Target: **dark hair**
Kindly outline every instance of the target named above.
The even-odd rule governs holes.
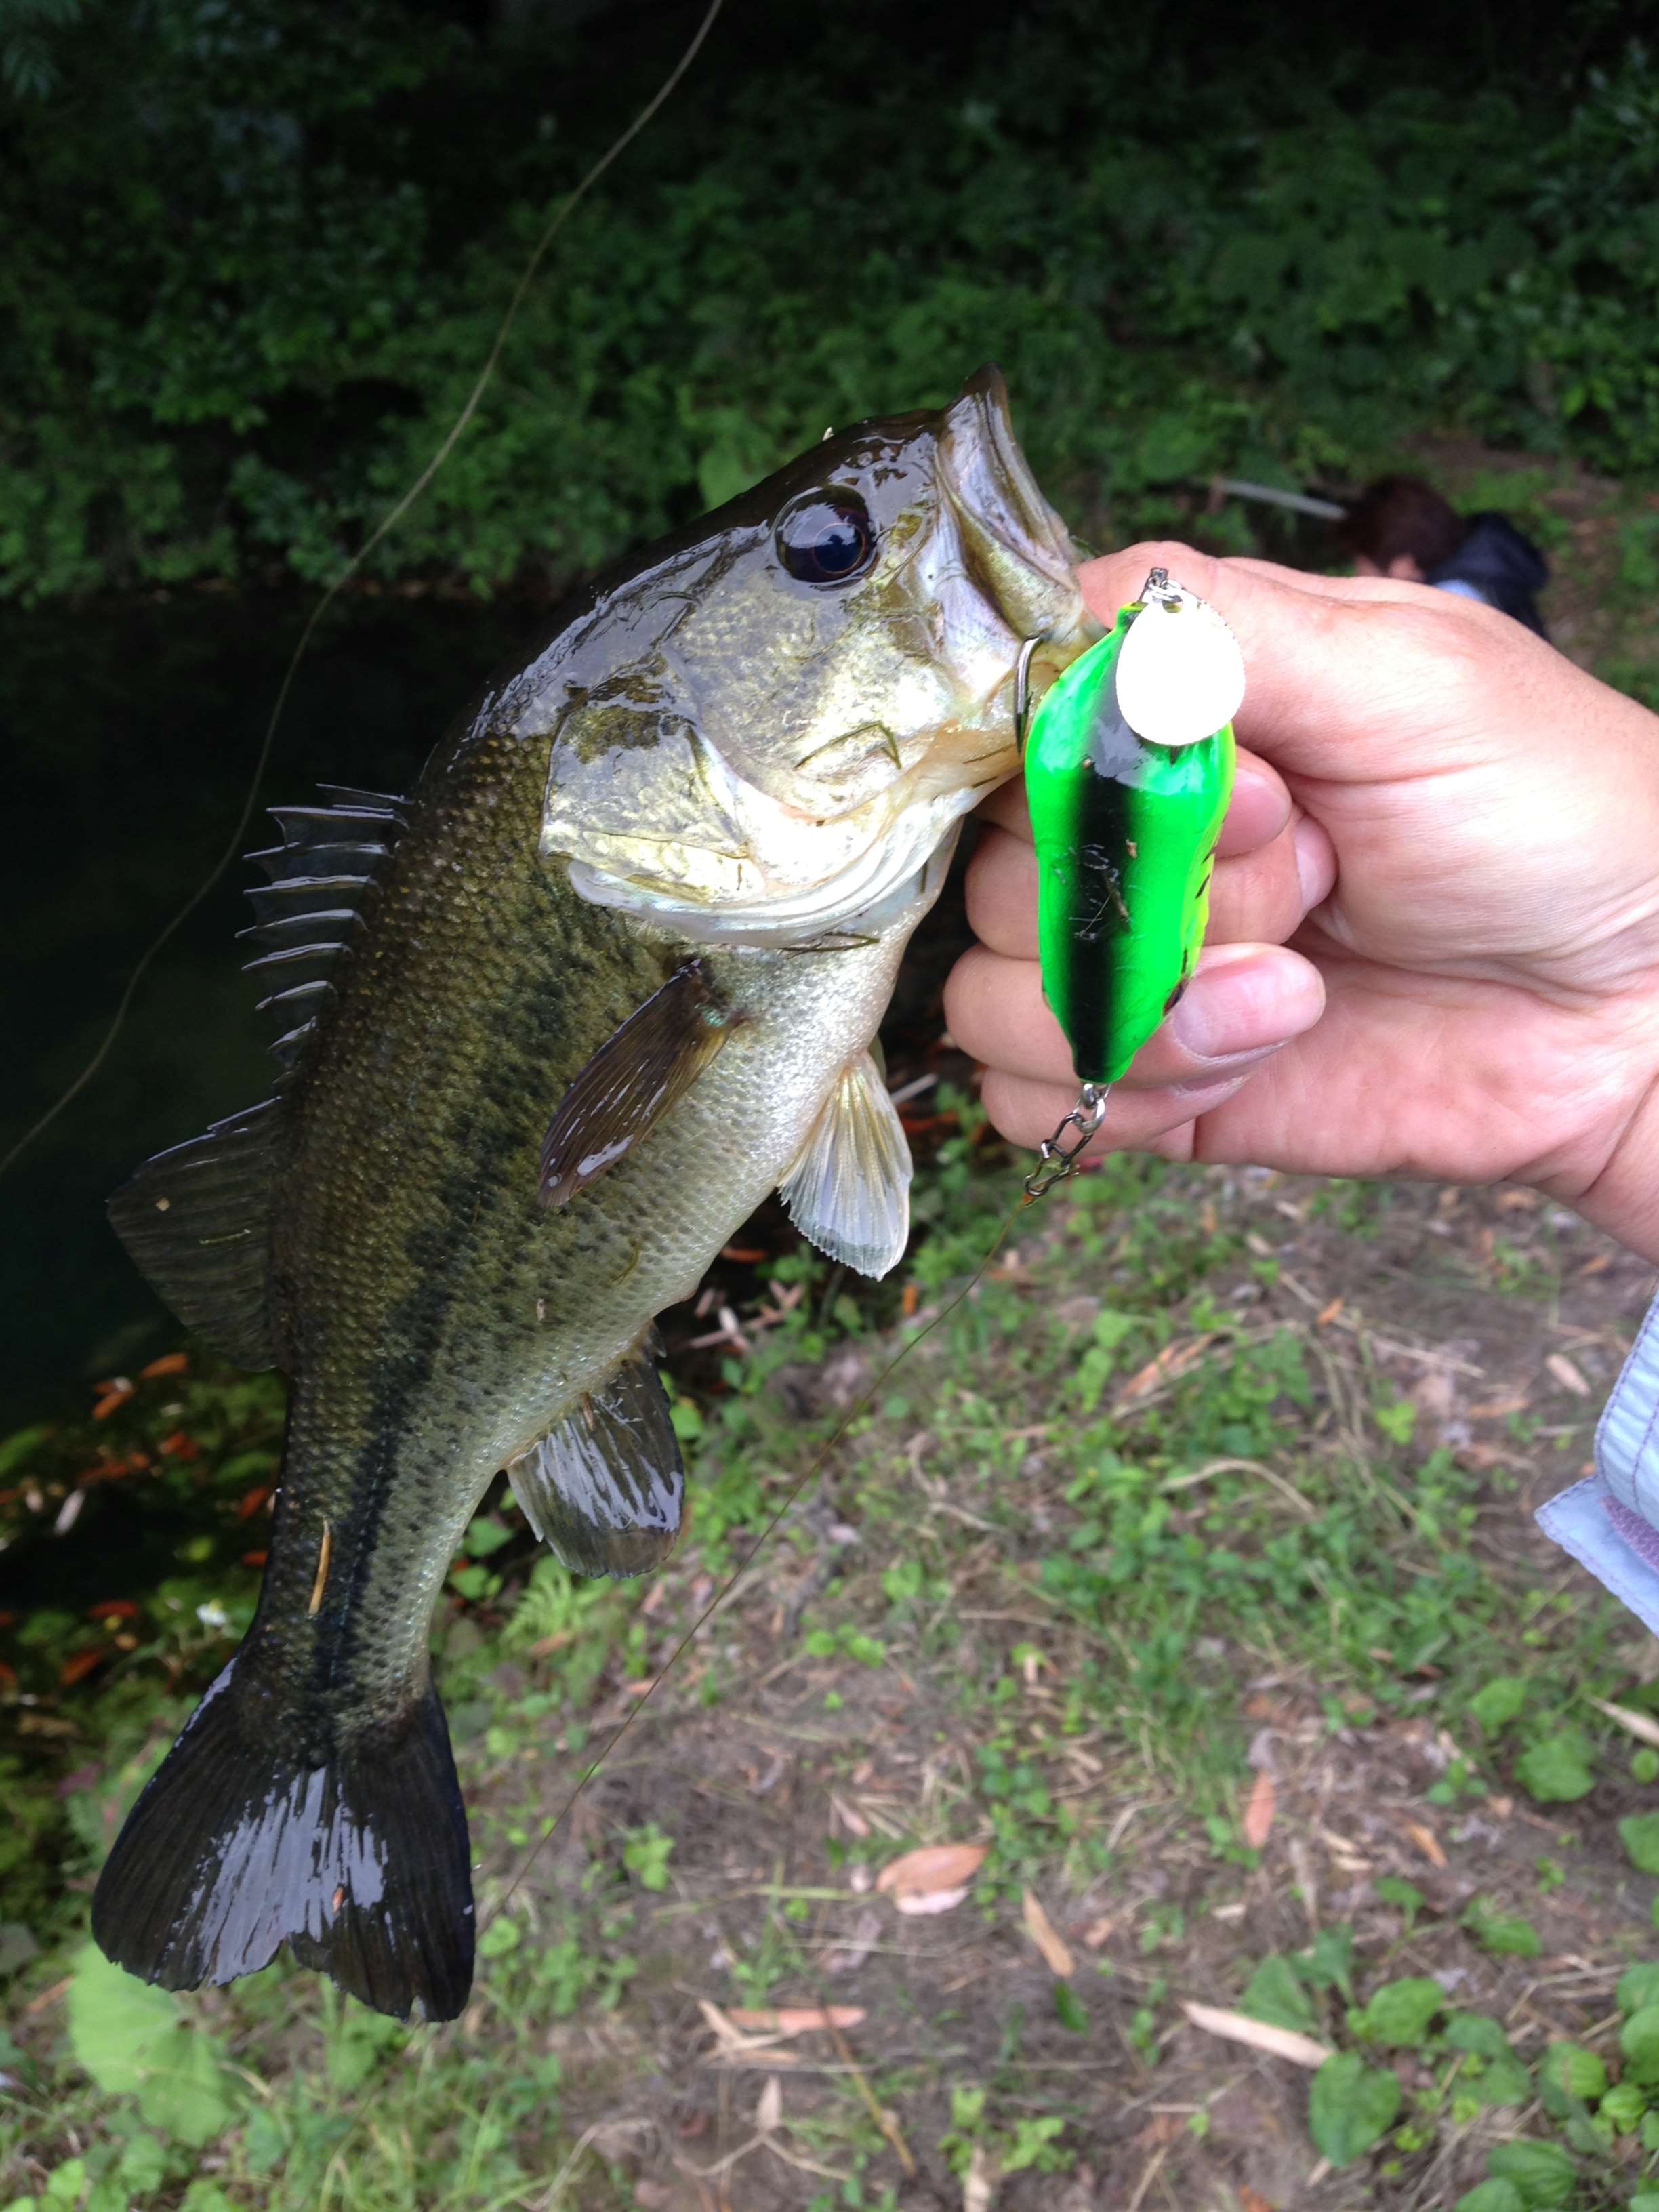
[[[1396,558],[1407,555],[1425,572],[1452,558],[1465,534],[1466,524],[1449,501],[1424,480],[1409,475],[1382,477],[1367,487],[1348,507],[1338,533],[1349,556],[1364,556],[1385,574]]]

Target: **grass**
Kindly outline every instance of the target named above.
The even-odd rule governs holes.
[[[112,1821],[245,1611],[253,1575],[216,1540],[112,1661],[56,1681],[93,1623],[17,1646],[29,1856],[8,1876],[39,1953],[15,1964],[1,2203],[222,2208],[897,2206],[915,2183],[1016,2207],[1101,2201],[1205,2207],[1638,2207],[1659,2189],[1659,2066],[1647,2000],[1659,1759],[1601,1708],[1659,1709],[1646,1638],[1532,1534],[1525,1508],[1574,1474],[1644,1284],[1635,1265],[1526,1194],[1395,1193],[1117,1161],[1021,1219],[985,1280],[876,1389],[809,1495],[520,1880],[558,1805],[822,1438],[984,1253],[1013,1185],[958,1100],[961,1127],[926,1176],[932,1233],[902,1280],[856,1304],[811,1257],[787,1255],[712,1388],[684,1403],[696,1507],[685,1550],[648,1586],[586,1586],[532,1554],[508,1502],[481,1516],[453,1577],[438,1657],[481,1860],[480,1981],[465,2019],[447,2029],[382,2022],[283,1964],[231,1990],[167,1998],[117,1976],[83,1946],[84,1890]],[[912,1848],[961,1840],[987,1846],[968,1899],[938,1915],[899,1916],[873,1882]],[[216,1385],[173,1374],[146,1383],[97,1428],[100,1451],[210,1419]],[[1194,2027],[1183,1999],[1291,2027],[1337,2054],[1315,2074]],[[54,1516],[91,1431],[37,1438],[6,1478]],[[270,1411],[255,1393],[191,1467],[234,1469]],[[848,2005],[852,2025],[779,2037],[744,2014]],[[1059,1931],[1073,1970],[1058,1977],[1025,1931],[1028,1894]]]

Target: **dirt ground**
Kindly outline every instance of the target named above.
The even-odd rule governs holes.
[[[651,1705],[531,1877],[535,1922],[556,1927],[603,1833],[652,1821],[675,1838],[669,1886],[635,1932],[641,1969],[620,2008],[556,2029],[573,2120],[659,2212],[772,2212],[831,2202],[921,2208],[1206,2212],[1440,2207],[1480,2178],[1482,2144],[1526,2124],[1513,2110],[1487,2112],[1379,2179],[1366,2163],[1333,2172],[1310,2145],[1305,2070],[1200,2030],[1179,2004],[1232,2005],[1248,1962],[1308,1945],[1323,1927],[1352,1925],[1356,1958],[1438,1979],[1458,2007],[1498,2014],[1521,2055],[1604,2028],[1652,1887],[1631,1869],[1614,1827],[1641,1793],[1614,1778],[1575,1805],[1535,1805],[1512,1790],[1448,1808],[1425,1801],[1460,1749],[1437,1716],[1436,1668],[1425,1668],[1420,1709],[1367,1713],[1362,1697],[1333,1717],[1325,1686],[1219,1653],[1217,1696],[1230,1702],[1269,1820],[1257,1864],[1221,1863],[1189,1803],[1140,1756],[1097,1756],[1088,1731],[1068,1741],[1050,1783],[1109,1844],[1110,1870],[1074,1887],[1060,1863],[1039,1867],[1030,1884],[1087,1998],[1086,2042],[1056,2017],[1054,1972],[1014,1897],[904,1915],[843,1852],[853,1839],[970,1840],[973,1769],[960,1686],[1022,1674],[1018,1646],[1040,1637],[1047,1663],[1023,1668],[1031,1711],[1053,1707],[1069,1644],[1033,1577],[1043,1547],[1041,1463],[1030,1468],[1030,1550],[1000,1527],[966,1528],[951,1602],[962,1637],[947,1674],[890,1650],[880,1667],[805,1649],[796,1623],[833,1573],[836,1613],[858,1616],[890,1560],[872,1555],[833,1475],[814,1508],[815,1547],[779,1548],[708,1633],[732,1693],[708,1711],[683,1677]],[[1594,1586],[1534,1530],[1529,1510],[1587,1462],[1591,1425],[1651,1288],[1650,1270],[1526,1193],[1399,1194],[1363,1237],[1310,1208],[1315,1187],[1264,1175],[1215,1173],[1212,1202],[1279,1270],[1256,1310],[1310,1346],[1310,1449],[1355,1434],[1362,1388],[1382,1378],[1420,1412],[1419,1438],[1491,1474],[1473,1541],[1498,1583],[1593,1609]],[[994,2160],[949,2154],[952,2087],[988,2081],[1032,2117],[1064,2116],[1071,2170],[995,2172]],[[790,1949],[772,2004],[851,2008],[842,2027],[788,2035],[732,2015],[730,1966],[780,1940]],[[1540,1958],[1487,1956],[1458,1926],[1474,1896],[1523,1902],[1544,1941]],[[972,1497],[920,1429],[908,1439],[915,1512],[974,1520]],[[1404,1877],[1424,1899],[1414,1932],[1376,1891],[1382,1876]],[[1632,1627],[1616,1656],[1633,1680],[1653,1671],[1653,1646]],[[1427,2061],[1395,2056],[1407,2093],[1429,2085]],[[860,2122],[869,2157],[861,2184],[844,2181]],[[1514,1275],[1531,1266],[1548,1276],[1542,1295],[1516,1296]],[[1525,1443],[1505,1424],[1518,1407],[1543,1416]],[[1028,1239],[1012,1272],[1040,1273],[1040,1248]],[[1570,1869],[1540,1896],[1543,1859]]]

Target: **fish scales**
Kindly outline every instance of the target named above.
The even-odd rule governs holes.
[[[1037,678],[1062,670],[1099,635],[1079,596],[1069,544],[1013,443],[1000,377],[984,371],[947,410],[861,423],[585,593],[545,648],[456,726],[406,801],[341,790],[332,809],[288,809],[255,933],[295,963],[325,963],[315,1020],[290,1040],[278,1098],[149,1164],[111,1203],[119,1232],[181,1317],[245,1364],[275,1361],[292,1386],[269,1565],[254,1625],[127,1820],[94,1894],[94,1933],[112,1959],[171,1988],[254,1971],[282,1946],[382,2010],[453,2017],[471,1985],[472,1911],[465,1820],[428,1656],[431,1615],[469,1519],[502,1466],[535,1529],[579,1571],[635,1574],[665,1557],[680,1523],[680,1455],[650,1356],[652,1317],[695,1291],[712,1256],[774,1188],[822,1249],[878,1274],[901,1255],[908,1223],[908,1151],[870,1050],[907,938],[938,893],[963,811],[1014,769],[1014,669],[1023,641],[1038,639]],[[345,942],[318,946],[319,914]]]

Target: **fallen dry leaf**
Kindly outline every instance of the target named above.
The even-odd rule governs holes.
[[[1216,1332],[1209,1332],[1190,1340],[1177,1340],[1166,1346],[1117,1392],[1113,1408],[1115,1413],[1127,1408],[1165,1383],[1178,1378],[1200,1361],[1209,1346],[1216,1340]]]
[[[762,2135],[769,2135],[779,2126],[781,2118],[781,2077],[775,2073],[769,2077],[757,2101],[755,2116],[756,2130]]]
[[[988,2154],[983,2142],[975,2142],[969,2167],[963,2179],[963,2212],[990,2212],[994,2193]]]
[[[1096,1919],[1085,1932],[1083,1940],[1088,1949],[1097,1949],[1104,1943],[1117,1924],[1115,1916],[1105,1915]]]
[[[891,1900],[900,1913],[915,1916],[935,1915],[954,1910],[964,1901],[970,1893],[971,1885],[964,1883],[952,1888],[933,1892],[896,1894]]]
[[[1240,2212],[1274,2212],[1274,2209],[1268,2200],[1257,2191],[1247,2185],[1241,2187],[1238,2193]],[[638,2185],[635,2184],[636,2193]]]
[[[1270,1772],[1263,1769],[1258,1772],[1249,1799],[1242,1821],[1243,1838],[1248,1847],[1259,1850],[1265,1846],[1273,1825],[1276,1800],[1276,1786]]]
[[[834,2028],[844,2030],[860,2025],[866,2016],[865,2008],[850,2006],[775,2008],[728,2008],[724,2016],[741,2033],[757,2033],[784,2038]]]
[[[1405,1832],[1434,1866],[1443,1869],[1448,1865],[1447,1857],[1436,1835],[1425,1825],[1408,1821],[1404,1824]]]
[[[1035,1893],[1028,1887],[1023,1891],[1022,1914],[1024,1927],[1053,1973],[1059,1978],[1067,1978],[1075,1972],[1075,1960],[1068,1946],[1060,1936]]]
[[[1632,1735],[1648,1745],[1659,1747],[1659,1724],[1650,1716],[1618,1704],[1591,1698],[1587,1701]]]
[[[1316,1326],[1322,1328],[1334,1322],[1343,1311],[1346,1301],[1342,1296],[1337,1296],[1329,1301],[1320,1311],[1316,1317]]]
[[[1527,1395],[1514,1394],[1468,1408],[1467,1418],[1472,1420],[1482,1420],[1501,1419],[1525,1411],[1528,1403]]]
[[[1577,1396],[1589,1396],[1590,1386],[1577,1365],[1564,1352],[1549,1353],[1545,1364],[1551,1375],[1566,1389]]]
[[[1287,2060],[1311,2069],[1318,2069],[1332,2054],[1330,2048],[1311,2037],[1261,2021],[1243,2014],[1182,2000],[1182,2008],[1191,2023],[1206,2033]]]
[[[959,1889],[965,1892],[989,1850],[987,1844],[958,1844],[922,1847],[904,1854],[885,1864],[876,1876],[876,1890],[890,1896],[902,1911],[949,1909],[938,1905],[920,1906],[904,1900],[933,1897]]]

